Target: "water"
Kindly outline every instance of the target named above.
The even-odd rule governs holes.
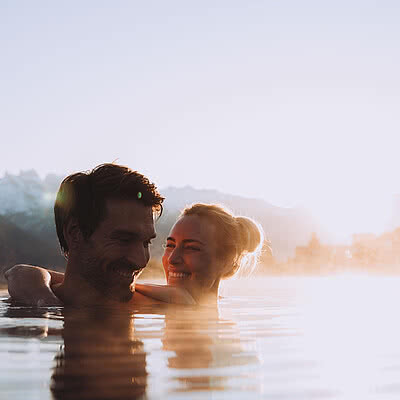
[[[12,306],[4,301],[5,295],[0,302],[0,399],[7,399],[230,399],[400,399],[400,326],[396,307],[400,304],[400,278],[343,276],[326,278],[257,278],[230,282],[224,289],[218,310],[205,308],[156,306],[139,308],[130,314],[110,309],[68,310],[61,308],[33,308]]]

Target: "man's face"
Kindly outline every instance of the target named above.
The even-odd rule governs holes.
[[[79,250],[81,269],[81,274],[87,282],[105,296],[118,301],[127,302],[132,298],[132,285],[141,271],[146,265],[150,258],[149,247],[151,240],[156,236],[155,232],[152,208],[134,200],[125,200],[109,199],[106,203],[106,216],[94,232],[87,240],[82,239]]]

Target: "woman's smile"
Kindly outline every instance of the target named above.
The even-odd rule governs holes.
[[[191,273],[183,272],[178,272],[170,271],[169,269],[168,274],[168,281],[170,281],[172,279],[182,280],[186,279],[190,279],[191,275],[192,275]]]

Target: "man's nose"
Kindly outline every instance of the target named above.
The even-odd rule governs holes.
[[[131,264],[138,267],[143,268],[148,263],[150,256],[149,249],[141,245],[130,246],[130,248],[127,256],[130,263]]]

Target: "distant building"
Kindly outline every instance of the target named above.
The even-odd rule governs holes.
[[[391,232],[387,232],[379,236],[369,233],[364,233],[354,234],[352,238],[352,243],[350,246],[342,245],[333,246],[327,245],[322,245],[314,232],[307,246],[297,246],[295,252],[295,257],[289,261],[293,267],[297,265],[304,272],[322,272],[338,271],[349,268],[361,269],[375,272],[400,273],[400,227]]]
[[[309,264],[310,266],[321,265],[330,263],[332,255],[332,246],[326,246],[321,244],[316,234],[317,233],[313,233],[309,242],[306,246],[297,246],[295,250],[295,256],[293,260],[295,263],[304,264]]]
[[[352,243],[353,245],[359,243],[371,243],[376,240],[376,235],[375,235],[371,233],[357,233],[352,236]]]

